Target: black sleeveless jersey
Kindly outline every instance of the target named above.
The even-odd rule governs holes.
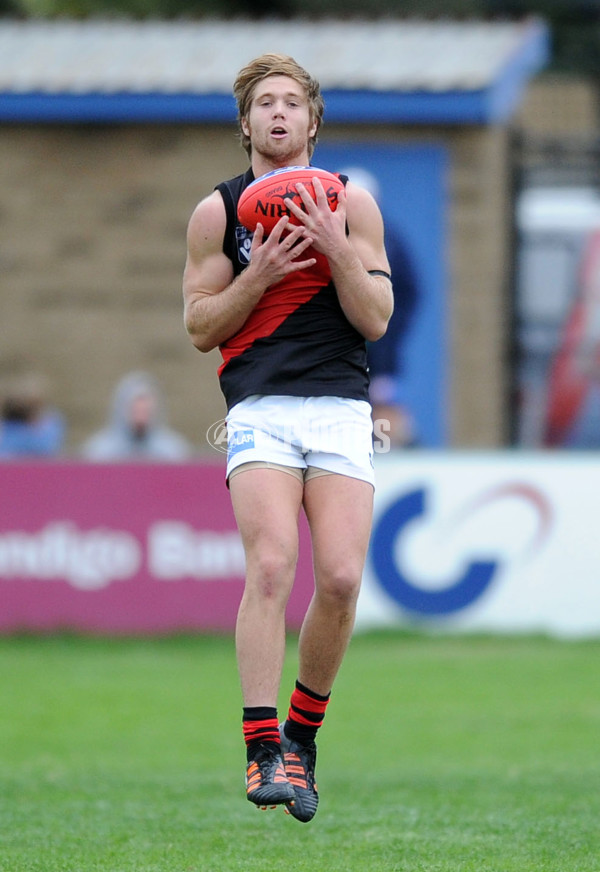
[[[341,308],[325,257],[309,249],[304,256],[317,258],[317,264],[312,268],[296,272],[267,289],[241,329],[220,346],[223,362],[219,369],[220,384],[228,408],[251,395],[334,396],[368,401],[368,376],[365,338],[351,325]],[[252,233],[237,222],[237,205],[241,192],[255,179],[250,168],[246,173],[217,185],[225,204],[227,221],[222,250],[232,263],[234,274],[239,275],[249,262]]]

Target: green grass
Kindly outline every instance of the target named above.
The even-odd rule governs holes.
[[[208,637],[147,640],[108,640],[62,637],[0,639],[0,872],[286,872],[394,872],[597,872],[600,868],[600,704],[598,677],[600,642],[562,642],[544,639],[451,638],[382,633],[355,637],[340,674],[319,743],[320,810],[312,824],[302,825],[279,811],[262,813],[244,800],[240,697],[232,640]],[[294,676],[295,643],[291,641],[281,703],[283,713]]]

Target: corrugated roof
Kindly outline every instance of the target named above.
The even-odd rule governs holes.
[[[243,64],[267,50],[290,54],[320,80],[323,90],[351,90],[413,92],[475,91],[490,87],[507,70],[528,42],[543,40],[545,25],[534,18],[523,22],[429,21],[385,19],[360,21],[310,20],[161,22],[98,21],[0,21],[0,92],[7,94],[150,94],[230,94],[235,75]]]

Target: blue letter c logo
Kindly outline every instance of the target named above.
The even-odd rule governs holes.
[[[421,489],[407,494],[392,504],[379,519],[374,530],[371,543],[371,561],[378,581],[387,593],[406,610],[426,616],[446,615],[461,610],[480,597],[489,585],[498,567],[498,561],[474,561],[468,565],[462,577],[450,583],[442,589],[426,590],[411,582],[396,564],[394,554],[396,540],[408,523],[424,514],[425,508],[425,491]]]

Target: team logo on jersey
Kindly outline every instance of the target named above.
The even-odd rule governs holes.
[[[238,252],[238,259],[241,264],[245,266],[249,264],[250,260],[250,250],[252,242],[253,233],[242,225],[236,225],[236,240]]]

